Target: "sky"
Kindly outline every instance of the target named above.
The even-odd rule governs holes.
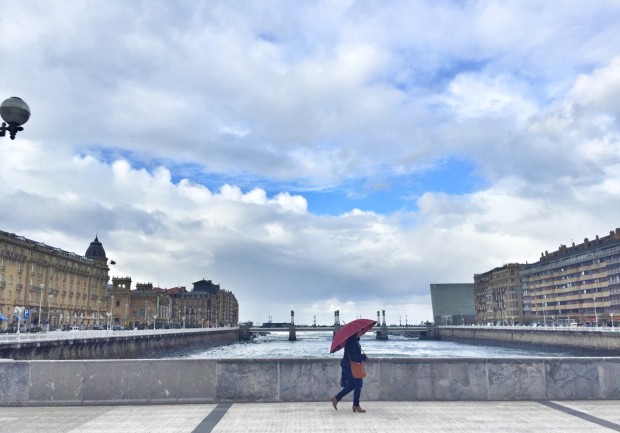
[[[293,309],[297,324],[332,324],[337,309],[343,322],[385,310],[388,324],[415,323],[432,319],[430,284],[473,282],[474,275],[510,263],[537,262],[542,252],[607,234],[620,225],[620,1],[510,1],[238,1],[2,0],[0,19],[0,100],[16,95],[26,101],[33,115],[14,141],[0,137],[0,229],[82,255],[96,235],[114,264],[109,273],[166,288],[185,286],[204,278],[234,293],[240,303],[240,321],[288,321]]]

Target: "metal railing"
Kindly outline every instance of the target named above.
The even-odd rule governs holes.
[[[579,326],[569,326],[547,325],[531,326],[525,325],[521,326],[517,325],[492,325],[488,326],[482,325],[440,325],[439,328],[477,329],[515,330],[532,332],[544,330],[545,331],[555,331],[586,332],[609,332],[620,333],[620,326],[609,327]]]
[[[235,327],[219,327],[217,328],[192,328],[164,329],[124,330],[104,330],[54,331],[34,333],[6,333],[0,334],[0,344],[4,344],[52,341],[58,341],[88,339],[103,339],[119,337],[130,337],[160,335],[169,335],[193,333],[201,333],[214,332],[226,330],[239,329]]]

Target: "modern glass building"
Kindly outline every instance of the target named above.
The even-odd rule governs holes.
[[[431,284],[430,286],[433,315],[435,324],[440,325],[461,325],[473,324],[475,319],[474,298],[474,283],[448,283],[446,284]]]

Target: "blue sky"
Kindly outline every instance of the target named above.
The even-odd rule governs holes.
[[[407,316],[414,322],[431,319],[430,283],[473,282],[473,275],[510,262],[529,261],[572,240],[603,235],[616,228],[620,157],[620,51],[612,41],[620,40],[620,5],[615,1],[473,1],[469,2],[324,0],[304,2],[197,2],[94,0],[56,2],[27,0],[6,2],[0,20],[0,55],[7,60],[0,72],[0,99],[19,95],[29,104],[33,115],[16,141],[0,141],[0,229],[82,254],[96,233],[116,265],[111,273],[167,287],[186,285],[205,277],[234,292],[240,301],[242,320],[284,320],[292,308],[300,322],[331,322],[335,308],[344,320],[385,309],[389,317]]]

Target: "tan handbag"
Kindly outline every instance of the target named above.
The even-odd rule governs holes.
[[[357,379],[361,379],[365,377],[366,377],[366,373],[365,368],[362,362],[357,362],[350,359],[350,361],[352,376]]]

